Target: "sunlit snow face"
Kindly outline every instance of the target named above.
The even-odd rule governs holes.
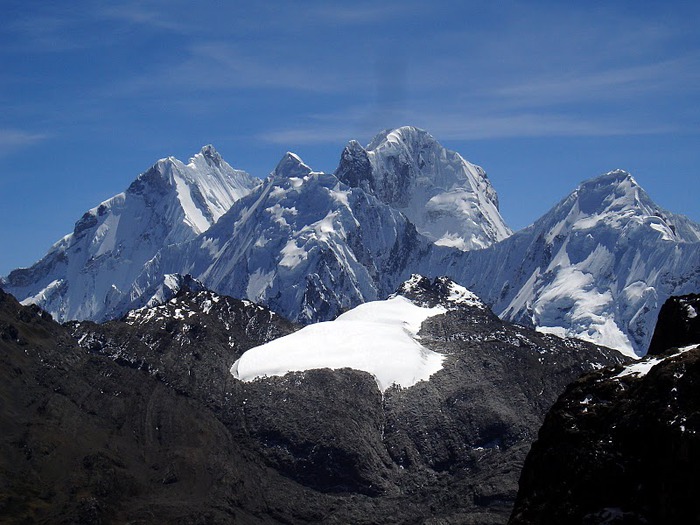
[[[422,346],[417,335],[423,321],[432,316],[446,312],[445,307],[424,308],[417,306],[405,298],[398,296],[388,300],[366,303],[342,315],[334,321],[314,324],[292,334],[247,351],[230,369],[235,378],[248,381],[267,376],[281,376],[289,372],[326,368],[334,369],[349,368],[365,371],[374,376],[382,392],[394,384],[404,387],[409,387],[422,380],[428,380],[430,376],[441,369],[444,357]]]

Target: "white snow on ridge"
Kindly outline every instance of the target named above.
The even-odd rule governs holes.
[[[375,301],[363,304],[339,316],[335,321],[323,322],[307,326],[299,331],[266,344],[249,350],[232,366],[231,372],[237,379],[248,381],[267,376],[282,376],[289,372],[327,368],[334,369],[349,368],[365,371],[373,375],[382,393],[393,384],[408,388],[422,380],[426,380],[442,368],[443,356],[420,345],[417,334],[423,321],[430,317],[447,312],[444,307],[422,308],[400,295],[384,301]]]
[[[174,180],[178,197],[184,212],[185,218],[185,222],[197,233],[201,233],[207,230],[211,225],[200,209],[195,204],[191,194],[190,189],[185,181],[179,175],[174,175]]]
[[[679,348],[676,353],[669,355],[656,357],[652,357],[636,363],[627,366],[618,374],[613,378],[615,379],[628,376],[643,377],[656,365],[668,359],[691,350],[698,349],[700,345],[695,344]]]
[[[466,288],[452,281],[449,286],[450,294],[448,298],[448,302],[456,303],[462,305],[467,305],[482,309],[486,309],[486,306],[477,295]]]

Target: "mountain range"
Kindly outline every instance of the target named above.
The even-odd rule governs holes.
[[[263,182],[229,166],[209,145],[185,165],[173,158],[163,159],[136,179],[127,191],[90,210],[76,224],[73,232],[54,245],[46,256],[29,268],[15,270],[0,281],[2,288],[27,304],[38,304],[59,321],[116,319],[133,309],[158,302],[171,281],[190,275],[215,292],[261,303],[291,321],[304,324],[331,320],[359,304],[389,297],[413,272],[434,277],[445,275],[478,294],[500,317],[558,335],[574,336],[636,356],[645,354],[659,309],[667,298],[700,290],[700,225],[657,207],[629,173],[617,170],[585,182],[531,226],[512,234],[499,212],[496,192],[483,170],[443,147],[427,132],[411,127],[380,132],[365,149],[353,140],[344,149],[334,174],[315,172],[293,153],[287,153]]]

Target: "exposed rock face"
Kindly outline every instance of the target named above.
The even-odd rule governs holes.
[[[263,491],[262,478],[271,483],[276,474],[246,457],[246,449],[211,408],[192,398],[179,394],[148,371],[123,365],[101,355],[84,351],[65,329],[36,308],[21,307],[12,297],[0,292],[0,398],[3,404],[0,413],[0,511],[3,523],[179,523],[263,522],[254,514],[263,514],[264,503],[255,497]]]
[[[91,322],[74,322],[67,325],[81,346],[92,353],[104,355],[123,365],[147,371],[178,392],[207,401],[223,403],[226,396],[225,387],[229,383],[228,372],[232,362],[248,349],[292,332],[297,327],[265,308],[247,301],[237,300],[205,290],[193,291],[191,283],[180,289],[175,296],[161,305],[133,310],[121,320],[99,325]]]
[[[665,351],[623,368],[606,369],[583,377],[570,386],[550,411],[528,456],[521,478],[517,502],[510,524],[585,523],[700,523],[700,512],[696,503],[696,490],[700,483],[700,336],[687,329],[695,318],[692,313],[697,295],[680,298],[671,298],[664,306],[653,339]],[[685,345],[681,348],[667,348],[678,343]]]
[[[691,294],[689,295],[669,298],[661,308],[655,330],[648,351],[648,355],[657,355],[672,347],[681,347],[700,342],[700,294]]]
[[[446,356],[444,369],[409,389],[389,388],[382,397],[372,376],[356,370],[313,370],[244,383],[233,378],[228,370],[233,360],[249,347],[295,329],[265,308],[205,292],[183,291],[163,305],[135,311],[122,320],[100,325],[81,321],[62,328],[38,310],[20,306],[8,295],[2,295],[3,340],[2,395],[9,402],[3,416],[2,506],[11,523],[27,520],[59,522],[136,521],[147,523],[377,523],[504,523],[514,501],[518,471],[544,414],[567,383],[584,371],[623,360],[618,353],[579,341],[563,340],[502,322],[481,303],[446,279],[429,280],[415,277],[400,288],[412,301],[446,306],[447,313],[426,320],[419,334],[423,345]]]

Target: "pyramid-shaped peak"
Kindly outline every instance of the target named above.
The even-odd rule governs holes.
[[[630,173],[621,169],[616,169],[596,177],[585,181],[581,184],[581,188],[587,189],[605,186],[614,186],[623,185],[631,187],[634,186],[639,187],[638,183]]]
[[[597,214],[605,212],[617,212],[642,207],[655,206],[651,200],[629,172],[622,170],[615,170],[583,182],[577,189],[575,193],[577,197],[581,211],[588,214]]]
[[[218,152],[213,145],[209,144],[202,147],[200,153],[208,162],[218,165],[221,163],[222,159],[221,155]]]
[[[305,164],[299,156],[291,152],[287,152],[278,163],[273,173],[274,175],[288,178],[295,177],[304,177],[310,174],[312,170],[309,166]]]
[[[437,144],[436,139],[425,130],[412,126],[402,126],[402,127],[386,129],[376,135],[366,148],[371,151],[381,147],[381,146],[423,144]]]

